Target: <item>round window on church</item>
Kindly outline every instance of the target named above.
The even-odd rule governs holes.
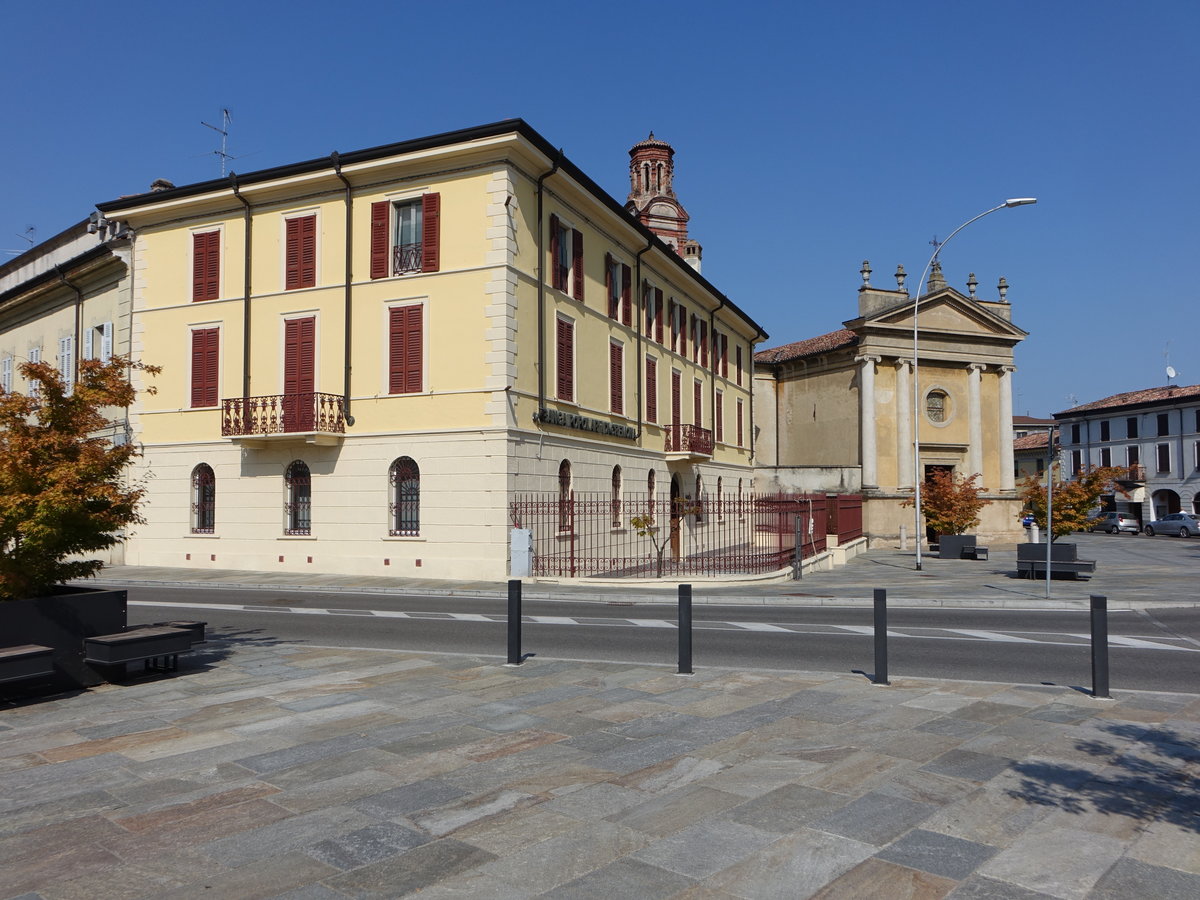
[[[950,411],[950,403],[948,395],[942,390],[931,390],[926,396],[926,413],[929,420],[936,424],[944,423],[948,420]]]

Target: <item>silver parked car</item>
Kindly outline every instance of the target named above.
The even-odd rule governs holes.
[[[1151,536],[1157,534],[1176,535],[1180,537],[1187,537],[1200,534],[1200,514],[1179,512],[1166,515],[1160,519],[1147,523],[1143,529],[1145,534]]]
[[[1120,512],[1099,512],[1089,518],[1088,527],[1089,532],[1101,531],[1113,534],[1123,533],[1138,534],[1140,526],[1136,518],[1128,513]]]

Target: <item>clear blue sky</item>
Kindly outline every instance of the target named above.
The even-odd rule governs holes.
[[[95,203],[142,191],[158,176],[183,184],[219,176],[218,136],[200,122],[219,124],[221,107],[232,109],[231,166],[242,172],[513,117],[525,118],[619,200],[627,194],[627,149],[651,130],[677,148],[676,188],[705,251],[704,274],[771,332],[767,347],[830,331],[855,315],[860,262],[870,258],[876,284],[892,285],[891,272],[903,262],[913,286],[931,251],[929,241],[1008,197],[1038,196],[1040,205],[997,212],[966,229],[942,252],[947,280],[961,289],[972,270],[986,299],[1005,275],[1015,322],[1032,334],[1017,350],[1015,412],[1044,415],[1109,394],[1164,384],[1167,351],[1183,385],[1199,383],[1200,156],[1200,4],[1193,0],[992,3],[870,0],[833,3],[691,2],[348,2],[24,3],[6,0],[0,76],[5,95],[0,249],[20,249],[28,225],[43,239],[87,216]]]

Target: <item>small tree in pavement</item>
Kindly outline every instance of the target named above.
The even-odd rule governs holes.
[[[978,473],[964,478],[948,470],[935,470],[922,487],[922,512],[926,525],[940,535],[960,535],[979,525],[981,511],[993,501],[983,497],[984,488],[975,485],[980,477]],[[901,506],[914,507],[916,502],[912,497],[903,500]]]
[[[1086,530],[1090,513],[1097,508],[1100,496],[1111,491],[1128,497],[1128,492],[1117,480],[1127,476],[1128,469],[1111,467],[1091,467],[1078,473],[1074,479],[1065,482],[1055,481],[1052,487],[1052,541],[1075,531]],[[1020,484],[1020,497],[1033,516],[1035,524],[1041,529],[1046,529],[1046,486],[1031,475]]]
[[[66,385],[56,367],[44,362],[24,362],[18,369],[32,386],[28,394],[0,391],[0,600],[47,595],[60,582],[94,575],[103,565],[100,560],[77,557],[118,544],[123,527],[143,521],[136,509],[145,489],[127,483],[126,469],[140,451],[133,443],[116,444],[96,434],[111,424],[111,413],[129,408],[136,394],[128,379],[130,368],[156,374],[160,369],[115,356],[110,361],[80,360],[77,382]]]

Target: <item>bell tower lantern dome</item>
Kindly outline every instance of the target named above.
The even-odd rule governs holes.
[[[694,268],[699,272],[702,253],[700,244],[688,238],[688,213],[677,200],[673,186],[674,166],[674,150],[670,144],[656,138],[652,131],[647,138],[630,148],[630,191],[625,208],[670,246]]]

